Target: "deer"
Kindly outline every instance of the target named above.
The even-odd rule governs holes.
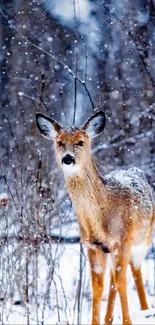
[[[104,286],[104,276],[108,260],[110,257],[110,284],[106,312],[104,320],[104,325],[112,324],[113,320],[113,314],[116,295],[118,293],[120,300],[122,316],[122,324],[131,325],[132,323],[129,311],[127,288],[127,269],[129,264],[133,276],[139,299],[142,310],[148,309],[148,305],[141,270],[141,264],[147,253],[151,242],[151,237],[153,230],[155,215],[155,208],[152,191],[142,171],[136,167],[120,170],[117,169],[104,176],[100,175],[95,165],[91,152],[91,145],[92,139],[99,135],[105,129],[106,117],[105,113],[101,110],[94,113],[90,118],[86,120],[82,127],[71,126],[63,127],[57,121],[52,118],[40,113],[36,113],[36,121],[38,129],[44,137],[54,140],[56,159],[59,166],[63,172],[67,189],[75,210],[78,219],[81,241],[85,244],[88,251],[88,259],[90,264],[90,268],[92,288],[92,325],[100,325],[100,319],[101,305]]]

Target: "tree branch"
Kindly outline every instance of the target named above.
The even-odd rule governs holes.
[[[86,81],[81,80],[80,78],[76,77],[72,70],[70,69],[68,65],[67,65],[61,60],[57,60],[56,57],[49,52],[48,52],[39,46],[32,42],[29,38],[22,34],[18,28],[12,23],[4,13],[2,9],[0,9],[0,12],[2,16],[6,19],[10,27],[11,28],[12,28],[17,31],[19,35],[31,45],[48,56],[50,57],[57,62],[57,63],[62,65],[64,69],[66,69],[68,73],[74,77],[74,80],[78,81],[81,85],[82,84],[88,96],[90,101],[93,108],[94,109],[95,107],[89,91],[87,86],[85,82]]]
[[[0,236],[0,246],[3,246],[8,243],[8,242],[13,240],[19,242],[27,243],[27,244],[36,246],[42,243],[48,244],[49,243],[71,244],[75,244],[80,243],[80,237],[78,236],[74,236],[68,237],[56,235],[52,234],[54,235],[50,235],[36,236],[23,236],[19,235],[19,236],[14,235],[10,236]]]

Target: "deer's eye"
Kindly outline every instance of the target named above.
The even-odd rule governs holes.
[[[62,141],[58,141],[57,143],[59,147],[62,147],[64,144],[63,145]]]
[[[82,140],[78,142],[77,145],[79,146],[83,146],[84,144],[84,142]]]

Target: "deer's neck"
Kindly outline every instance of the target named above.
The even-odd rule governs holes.
[[[86,163],[84,168],[79,172],[78,173],[71,176],[66,177],[66,180],[67,188],[73,202],[74,203],[78,197],[84,196],[84,201],[91,200],[92,198],[96,198],[96,203],[101,204],[100,200],[102,196],[102,202],[104,199],[105,201],[107,196],[106,189],[102,180],[100,176],[92,159],[90,161]]]
[[[90,160],[85,166],[81,172],[71,177],[67,177],[66,180],[67,188],[75,209],[81,226],[87,233],[87,237],[93,236],[91,233],[98,232],[101,227],[103,221],[104,215],[104,209],[106,209],[107,196],[107,192],[105,187],[92,160]],[[94,238],[96,236],[94,233]]]

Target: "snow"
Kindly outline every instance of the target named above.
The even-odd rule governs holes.
[[[77,324],[77,313],[74,307],[75,306],[76,296],[78,286],[79,272],[79,250],[80,252],[79,244],[74,245],[64,245],[60,248],[61,254],[61,258],[56,266],[54,279],[57,286],[60,319],[58,319],[58,311],[55,302],[55,293],[53,285],[51,288],[51,297],[52,299],[50,305],[46,307],[44,315],[42,313],[42,304],[39,304],[38,312],[39,324],[49,325],[56,324],[59,320],[61,324],[64,319],[71,324]],[[140,311],[140,308],[137,294],[134,288],[134,285],[130,270],[128,270],[128,295],[131,318],[134,324],[154,324],[155,320],[155,308],[145,311]],[[82,311],[81,318],[82,316],[81,324],[90,324],[91,320],[91,296],[90,273],[88,259],[84,248],[84,262],[86,258],[86,262],[83,273],[82,288],[82,294],[87,291],[87,295],[84,295],[82,301]],[[1,311],[3,318],[3,322],[7,325],[11,324],[18,325],[26,324],[27,318],[27,312],[23,307],[14,305],[13,301],[9,300],[4,308],[1,305]],[[148,293],[147,286],[146,288],[148,301],[150,306],[154,306],[154,282],[153,275],[154,261],[150,259],[151,260],[145,260],[142,268],[145,284],[148,283],[150,289]],[[39,256],[39,275],[38,282],[40,295],[38,295],[39,301],[44,297],[47,272],[46,274],[47,268],[46,262],[43,256]],[[109,268],[105,275],[105,288],[103,296],[101,312],[101,323],[103,323],[103,319],[105,314],[107,302],[109,285]],[[121,311],[119,298],[117,297],[114,312],[114,319],[113,324],[121,324]],[[29,312],[30,324],[36,324],[36,310],[32,304],[27,304],[27,309]],[[57,251],[57,245],[53,245],[54,250]],[[94,267],[100,272],[97,265]]]
[[[4,200],[8,200],[8,194],[5,192],[1,193],[0,194],[0,201]]]
[[[117,266],[116,270],[119,272],[121,271],[121,266]]]

